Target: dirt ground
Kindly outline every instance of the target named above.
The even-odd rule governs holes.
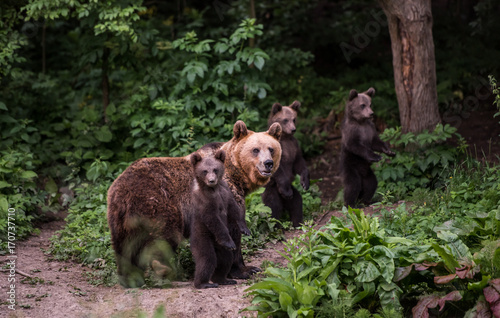
[[[256,316],[248,312],[239,313],[240,310],[250,305],[250,298],[245,297],[245,291],[253,281],[239,280],[237,285],[201,290],[195,289],[192,282],[174,282],[173,288],[157,289],[125,289],[117,285],[111,287],[90,285],[85,274],[92,270],[73,262],[52,261],[44,252],[49,246],[49,239],[56,231],[64,226],[64,221],[54,221],[43,225],[40,234],[18,244],[15,249],[18,254],[16,267],[22,272],[16,274],[16,299],[18,303],[15,311],[9,310],[6,303],[2,303],[0,310],[0,317],[28,317],[37,318],[80,317],[84,318],[103,317],[139,317],[140,313],[146,314],[146,317],[152,317],[154,312],[160,305],[164,305],[166,317],[178,318],[251,317]],[[264,250],[257,252],[247,264],[260,267],[264,260],[284,264],[284,259],[275,251],[283,249],[283,242],[268,245]],[[0,295],[7,295],[7,274],[2,274],[0,282]],[[286,237],[298,235],[299,229],[286,233]]]
[[[49,239],[56,231],[64,226],[64,221],[53,221],[42,226],[40,234],[17,244],[16,249],[17,254],[16,267],[20,272],[16,273],[16,311],[9,310],[5,301],[8,291],[8,273],[6,269],[0,274],[0,317],[29,317],[36,318],[55,317],[144,317],[151,317],[157,307],[164,304],[166,317],[178,318],[251,317],[256,316],[248,312],[240,313],[240,310],[250,305],[250,298],[245,297],[245,290],[253,281],[239,280],[237,285],[223,286],[216,289],[198,290],[193,287],[192,282],[175,282],[172,288],[160,289],[124,289],[118,285],[112,287],[94,286],[88,283],[85,273],[92,270],[77,263],[53,261],[44,252],[49,246]],[[497,118],[493,118],[494,108],[488,107],[477,110],[459,123],[458,131],[467,140],[473,155],[493,161],[498,161],[496,156],[500,154],[500,126]],[[318,184],[323,194],[322,199],[324,203],[334,200],[341,185],[337,170],[340,141],[332,132],[323,154],[309,161],[309,168],[313,179],[322,179]],[[253,255],[247,264],[260,267],[265,259],[284,265],[285,261],[277,251],[283,249],[283,242],[268,245],[265,249]],[[315,218],[318,226],[325,224],[332,215],[338,215],[338,211],[329,211]],[[8,261],[5,256],[0,256],[0,268],[5,268]],[[288,238],[300,234],[300,229],[285,233]],[[365,212],[373,214],[373,209],[368,207]]]

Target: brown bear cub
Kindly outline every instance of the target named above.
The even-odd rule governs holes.
[[[374,88],[370,88],[365,92],[359,93],[354,89],[350,91],[349,97],[346,106],[344,119],[341,126],[342,138],[342,143],[340,161],[340,172],[344,188],[344,205],[354,207],[360,202],[368,206],[377,188],[377,180],[375,175],[370,166],[372,162],[380,161],[382,157],[374,152],[381,152],[391,156],[396,155],[390,149],[389,144],[381,140],[378,135],[374,124],[372,120],[374,113],[371,108],[371,99],[375,92]]]
[[[283,106],[279,103],[275,103],[272,108],[268,121],[268,127],[275,123],[279,123],[283,129],[280,141],[282,152],[279,168],[271,178],[270,182],[265,186],[265,190],[262,195],[263,203],[272,209],[272,217],[279,219],[282,217],[283,210],[287,210],[294,227],[298,227],[303,220],[303,215],[302,198],[298,190],[291,185],[296,174],[299,174],[302,187],[307,190],[309,187],[309,173],[299,145],[297,139],[293,136],[296,130],[296,122],[297,112],[301,105],[299,101],[295,101],[289,106]]]
[[[194,173],[194,178],[191,189],[191,201],[193,205],[193,213],[191,221],[191,249],[196,265],[194,283],[195,288],[209,288],[218,287],[218,285],[236,284],[236,280],[228,280],[227,276],[233,263],[233,250],[237,249],[228,229],[228,209],[239,210],[231,192],[223,179],[225,155],[224,150],[218,150],[214,156],[208,156],[204,158],[197,152],[193,153],[190,158]],[[211,279],[213,284],[208,283]]]

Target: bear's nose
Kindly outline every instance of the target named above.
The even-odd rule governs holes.
[[[291,130],[291,131],[293,135],[296,131],[296,128],[294,128]]]
[[[273,160],[266,160],[264,163],[264,165],[267,171],[268,169],[268,171],[272,170],[273,166]]]
[[[217,179],[213,178],[214,179],[210,178],[208,181],[209,184],[211,185],[215,185],[217,181]]]

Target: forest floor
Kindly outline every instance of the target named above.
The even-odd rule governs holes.
[[[125,289],[117,285],[111,287],[90,285],[87,274],[93,270],[73,262],[54,261],[44,252],[50,246],[49,238],[65,225],[63,219],[43,224],[39,234],[17,244],[16,248],[17,258],[15,267],[23,273],[16,273],[16,311],[9,310],[5,301],[8,290],[7,275],[5,268],[0,276],[0,317],[29,317],[36,318],[55,317],[152,317],[154,312],[160,305],[164,305],[166,317],[175,318],[254,317],[253,313],[239,311],[250,305],[251,298],[245,296],[245,291],[255,279],[239,280],[237,285],[223,286],[216,289],[199,290],[194,288],[192,282],[175,282],[171,288],[133,289]],[[497,118],[493,118],[494,108],[478,109],[459,123],[458,132],[465,138],[471,149],[471,154],[481,159],[498,162],[496,155],[500,155],[500,126]],[[322,179],[318,184],[323,194],[322,200],[324,204],[335,199],[340,188],[340,181],[337,170],[340,139],[331,138],[321,155],[310,160],[309,165],[312,179]],[[251,256],[246,265],[261,266],[263,261],[271,261],[277,264],[285,264],[284,258],[277,252],[283,249],[283,242],[268,243],[267,247]],[[324,225],[332,215],[339,215],[339,211],[328,211],[316,217],[317,226]],[[300,235],[300,229],[284,233],[286,238]],[[1,267],[6,268],[7,259],[2,256]],[[364,213],[373,213],[373,207],[366,207]]]

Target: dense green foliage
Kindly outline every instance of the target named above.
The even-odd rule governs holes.
[[[379,183],[377,191],[387,197],[391,197],[397,200],[403,198],[418,188],[432,188],[442,185],[443,177],[447,173],[448,169],[464,155],[467,146],[464,139],[460,135],[456,134],[456,128],[446,125],[438,124],[434,131],[430,132],[426,130],[417,135],[410,132],[402,135],[400,127],[386,129],[380,136],[382,140],[390,142],[392,146],[396,149],[396,156],[390,160],[376,164],[375,170]],[[451,144],[452,136],[457,139],[458,146]]]
[[[258,311],[260,317],[312,317],[337,313],[340,317],[363,316],[370,317],[363,308],[373,313],[382,308],[392,307],[406,316],[412,308],[414,317],[423,317],[425,312],[446,301],[454,301],[443,309],[447,315],[472,317],[476,311],[493,309],[494,303],[487,295],[498,288],[500,271],[500,167],[486,165],[472,159],[445,171],[449,175],[438,188],[417,187],[410,199],[413,205],[407,206],[404,202],[393,209],[382,208],[380,217],[367,217],[359,210],[344,210],[348,223],[334,217],[326,226],[318,230],[304,227],[305,234],[287,242],[283,256],[289,261],[286,268],[268,267],[264,273],[268,276],[248,289],[255,305],[246,309]]]
[[[383,307],[391,306],[396,309],[400,309],[399,299],[400,289],[393,281],[395,266],[400,265],[400,256],[387,248],[410,243],[406,239],[387,237],[375,218],[369,220],[361,210],[349,210],[349,216],[353,223],[353,230],[343,225],[340,219],[334,219],[320,231],[313,230],[311,225],[304,227],[305,234],[287,242],[283,255],[289,262],[285,269],[271,267],[266,270],[267,278],[248,289],[254,297],[253,302],[259,305],[247,308],[247,310],[257,310],[260,317],[313,317],[318,307],[329,302],[348,302],[352,306],[362,302],[370,303],[375,297]]]

